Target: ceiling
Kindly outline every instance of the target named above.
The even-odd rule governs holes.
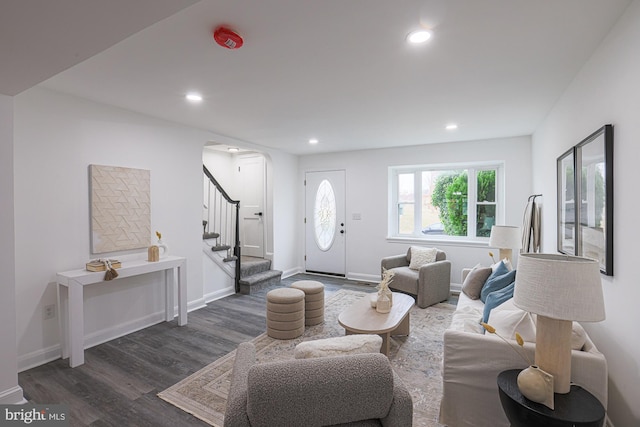
[[[317,153],[525,135],[531,135],[632,0],[320,0],[108,0],[4,0],[0,9],[0,93],[15,95],[35,84],[78,96],[295,154]],[[220,47],[212,40],[211,31],[223,23],[233,28],[244,37],[244,46],[234,51]],[[421,27],[433,30],[433,38],[425,45],[413,46],[404,41],[408,32]],[[205,99],[199,104],[188,104],[183,97],[189,91],[199,91]],[[456,122],[458,130],[445,130],[445,125]],[[316,145],[307,144],[310,137],[320,140]]]

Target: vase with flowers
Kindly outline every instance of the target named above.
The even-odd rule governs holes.
[[[384,269],[382,275],[382,279],[378,286],[376,311],[383,313],[388,313],[390,309],[393,304],[393,294],[388,285],[393,281],[394,272]]]
[[[486,331],[499,337],[505,342],[530,365],[521,371],[517,378],[517,384],[519,389],[523,396],[530,400],[544,405],[553,410],[554,408],[554,390],[553,375],[541,369],[530,360],[524,352],[518,350],[513,344],[498,333],[494,327],[481,321],[481,324]],[[516,332],[515,337],[518,345],[522,349],[524,345],[524,341],[520,334]]]
[[[159,257],[161,258],[165,258],[168,254],[169,248],[167,244],[162,239],[162,234],[158,231],[156,231],[156,235],[158,239],[157,242],[157,246],[159,249]]]

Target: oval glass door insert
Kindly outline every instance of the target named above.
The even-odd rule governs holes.
[[[334,191],[330,182],[325,179],[320,184],[316,193],[314,209],[314,224],[315,240],[319,250],[326,251],[330,249],[334,241],[336,228],[336,200]]]

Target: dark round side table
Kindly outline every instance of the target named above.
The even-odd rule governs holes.
[[[604,408],[597,398],[580,386],[572,385],[569,394],[555,394],[554,403],[554,411],[543,405],[529,400],[520,393],[517,384],[517,376],[521,370],[514,369],[501,372],[498,376],[497,381],[501,403],[507,417],[513,427],[603,427],[605,416]]]

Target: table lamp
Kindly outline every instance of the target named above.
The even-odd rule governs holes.
[[[499,252],[500,260],[507,258],[510,262],[512,259],[512,253],[513,249],[517,250],[521,248],[521,237],[520,227],[514,226],[498,225],[494,225],[491,229],[489,244],[489,246],[499,248]]]
[[[592,259],[566,255],[525,253],[520,255],[515,282],[514,297],[514,305],[526,311],[537,314],[535,357],[535,363],[541,369],[553,375],[554,392],[564,394],[570,392],[572,321],[601,321],[605,319],[605,311],[599,267],[599,263]]]

